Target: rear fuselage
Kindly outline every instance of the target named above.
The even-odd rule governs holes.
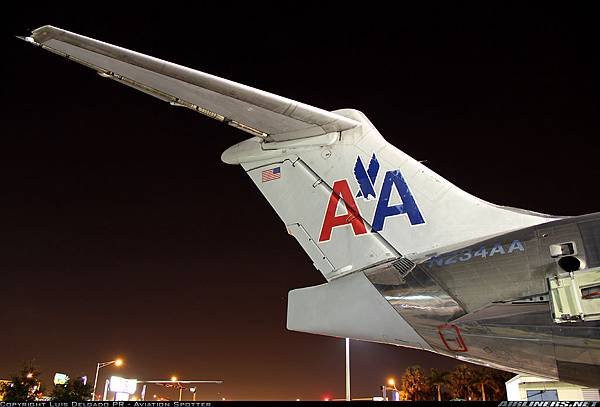
[[[405,259],[365,270],[365,275],[390,304],[436,352],[481,364],[592,386],[600,386],[600,271],[600,213],[554,221],[505,234],[450,252],[433,254],[413,263]]]

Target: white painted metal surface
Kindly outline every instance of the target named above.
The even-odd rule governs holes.
[[[395,249],[377,234],[367,234],[357,237],[351,232],[351,228],[343,227],[337,229],[350,229],[350,230],[337,230],[328,244],[319,243],[319,238],[325,211],[331,195],[331,188],[326,182],[322,182],[314,173],[295,156],[289,155],[271,164],[254,166],[244,165],[250,177],[272,206],[287,227],[288,232],[295,237],[311,259],[316,268],[329,280],[333,279],[382,261],[394,259],[399,256]],[[262,177],[263,172],[275,168],[280,168],[281,178],[270,182],[263,182]],[[342,212],[342,203],[338,211]]]
[[[96,70],[104,77],[113,79],[175,105],[187,107],[212,118],[222,121],[248,132],[275,141],[291,140],[315,136],[356,127],[357,123],[345,117],[273,94],[231,81],[93,39],[51,26],[43,26],[33,31],[25,40]]]
[[[337,337],[343,338],[348,337],[355,339],[392,344],[427,350],[433,350],[416,332],[390,305],[377,291],[361,271],[345,277],[317,286],[292,290],[288,296],[288,311],[287,328],[292,330]]]

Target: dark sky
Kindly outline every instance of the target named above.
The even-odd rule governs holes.
[[[128,363],[118,374],[146,379],[179,378],[225,380],[225,385],[201,387],[200,398],[259,399],[309,399],[344,396],[344,340],[286,331],[285,325],[288,290],[323,283],[323,279],[240,167],[223,164],[219,156],[227,147],[248,137],[242,132],[99,77],[92,71],[13,38],[46,23],[331,110],[350,107],[363,111],[390,142],[467,191],[491,202],[555,214],[583,214],[599,210],[598,32],[593,10],[556,8],[504,9],[461,7],[386,10],[366,3],[325,8],[321,4],[289,3],[268,7],[204,4],[191,10],[185,3],[162,2],[157,6],[128,11],[110,2],[79,9],[30,5],[5,17],[2,65],[2,135],[0,142],[0,378],[18,370],[23,362],[34,358],[48,383],[55,371],[93,376],[95,364],[122,354]],[[353,396],[373,395],[386,377],[400,374],[410,364],[451,369],[454,360],[386,345],[355,342],[352,346]],[[117,370],[107,367],[99,381]]]

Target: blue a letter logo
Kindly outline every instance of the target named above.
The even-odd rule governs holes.
[[[383,229],[385,220],[387,217],[404,214],[407,214],[411,225],[422,224],[424,220],[408,187],[408,186],[399,170],[392,170],[386,172],[383,184],[381,190],[372,226],[374,231],[379,231]],[[402,201],[401,204],[389,206],[389,201],[392,190],[392,186],[396,188]]]
[[[412,194],[400,171],[398,170],[386,171],[382,187],[380,192],[376,210],[372,225],[372,230],[377,232],[382,230],[387,217],[405,214],[408,216],[411,225],[423,224],[424,220]],[[377,198],[375,190],[375,183],[380,169],[380,165],[375,154],[373,154],[370,161],[368,169],[365,168],[359,155],[354,168],[354,174],[360,189],[356,196],[362,197],[367,201],[370,197]],[[401,204],[389,206],[389,202],[392,192],[392,188],[396,188],[398,194],[402,200]]]

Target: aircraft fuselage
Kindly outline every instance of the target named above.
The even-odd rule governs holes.
[[[407,259],[378,266],[365,271],[365,275],[390,304],[436,352],[481,364],[549,377],[590,386],[600,386],[600,213],[558,220],[508,233],[449,252],[435,254],[411,264]]]

